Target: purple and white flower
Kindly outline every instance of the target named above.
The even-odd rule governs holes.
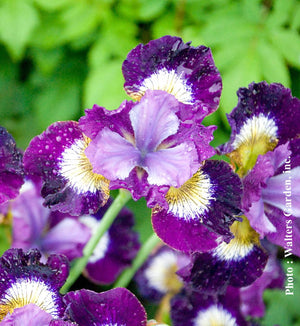
[[[207,115],[216,110],[218,106],[222,88],[221,76],[214,63],[210,49],[204,46],[193,47],[188,43],[184,43],[179,37],[166,36],[152,41],[147,44],[141,44],[131,50],[123,64],[122,68],[125,81],[124,87],[126,92],[134,99],[140,100],[144,95],[147,90],[160,90],[165,91],[175,96],[178,101],[185,104],[180,112],[180,118],[184,120],[196,118],[197,120],[201,120]]]
[[[84,152],[90,141],[90,140],[80,129],[77,122],[70,121],[64,122],[57,122],[48,127],[48,129],[40,135],[33,138],[25,152],[24,157],[24,167],[27,174],[33,176],[38,176],[42,178],[44,183],[41,192],[43,197],[45,198],[44,205],[60,211],[69,213],[73,215],[79,215],[94,212],[104,205],[108,199],[109,195],[109,181],[102,176],[93,172],[93,167]]]
[[[199,124],[184,123],[178,118],[177,114],[181,105],[174,96],[162,91],[147,91],[140,101],[135,104],[131,102],[123,102],[119,109],[114,111],[109,111],[95,105],[92,110],[86,110],[86,116],[81,118],[79,124],[85,134],[92,139],[85,152],[93,167],[94,173],[100,174],[111,181],[110,185],[111,189],[124,188],[129,190],[135,200],[145,196],[151,208],[158,203],[165,207],[166,203],[164,197],[170,186],[179,187],[197,171],[201,162],[214,154],[214,150],[209,145],[215,127],[205,127]]]

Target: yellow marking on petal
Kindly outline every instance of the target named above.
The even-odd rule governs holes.
[[[37,305],[41,309],[50,314],[55,318],[57,318],[59,313],[57,305],[55,302],[55,296],[58,296],[58,294],[52,292],[49,287],[45,283],[38,281],[33,280],[21,279],[12,284],[3,294],[1,294],[2,297],[0,301],[0,321],[9,313],[11,314],[14,310],[14,309],[19,308],[31,303]]]
[[[260,246],[259,234],[250,226],[248,219],[244,216],[242,216],[243,220],[241,221],[236,221],[231,225],[230,230],[233,233],[234,237],[229,243],[222,242],[215,250],[215,254],[221,259],[230,260],[239,260],[244,257],[247,256],[252,249],[254,245]]]
[[[180,218],[187,220],[199,219],[199,216],[206,212],[209,208],[209,203],[211,199],[214,199],[213,194],[212,187],[209,176],[205,174],[199,169],[194,175],[179,188],[170,187],[170,188],[166,195],[166,199],[169,205],[169,208],[168,212],[172,212],[176,216]]]
[[[277,127],[275,123],[272,119],[261,114],[256,117],[249,118],[243,126],[240,131],[233,143],[234,150],[228,154],[233,164],[237,165],[238,169],[238,175],[243,176],[255,165],[258,155],[263,155],[269,151],[273,150],[276,146],[278,142],[277,135]]]
[[[93,168],[91,163],[85,154],[85,150],[91,141],[91,139],[84,135],[83,138],[76,140],[72,146],[65,149],[60,158],[59,166],[60,168],[60,172],[68,181],[68,185],[79,193],[85,193],[89,192],[94,193],[100,189],[103,193],[105,202],[109,196],[109,180],[103,176],[99,174],[93,172]]]

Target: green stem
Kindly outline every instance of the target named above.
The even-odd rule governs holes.
[[[90,239],[86,245],[83,250],[83,256],[75,261],[71,268],[69,276],[66,282],[63,286],[60,291],[63,294],[67,292],[81,274],[87,264],[90,257],[101,238],[110,227],[120,211],[132,196],[127,190],[120,189],[118,195],[106,212],[100,222],[97,229]]]
[[[115,287],[127,287],[136,272],[143,264],[157,244],[159,244],[160,240],[157,236],[156,234],[152,234],[147,240],[142,247],[138,253],[131,266],[125,270],[124,271],[116,282],[114,286]]]

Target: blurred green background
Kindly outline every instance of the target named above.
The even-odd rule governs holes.
[[[223,89],[219,111],[204,120],[206,124],[215,124],[219,127],[215,134],[215,145],[226,142],[230,133],[225,116],[237,103],[236,90],[254,81],[279,82],[292,89],[293,96],[300,97],[300,2],[296,0],[142,0],[0,0],[0,125],[6,127],[16,140],[18,146],[24,150],[32,137],[40,133],[53,121],[77,119],[83,114],[85,108],[91,108],[94,103],[109,109],[116,109],[122,101],[128,98],[123,89],[122,63],[129,51],[138,44],[168,34],[182,37],[185,42],[192,41],[193,46],[204,44],[212,49],[216,65],[220,71],[223,79]],[[286,297],[282,292],[267,294],[268,312],[263,325],[273,325],[280,322],[281,326],[300,325],[298,304],[300,300],[300,286],[294,297]],[[151,230],[150,219],[146,217],[150,227],[145,227],[145,219],[138,219],[138,226],[143,240]],[[137,212],[140,215],[150,215],[149,211],[145,210],[145,203],[141,202]],[[295,273],[299,274],[300,270],[298,264]]]

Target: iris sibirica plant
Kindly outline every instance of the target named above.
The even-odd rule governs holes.
[[[284,249],[288,255],[300,256],[300,101],[292,95],[290,90],[277,83],[255,82],[237,91],[238,104],[227,117],[232,131],[229,141],[215,148],[210,144],[217,126],[203,125],[203,119],[218,109],[222,88],[222,78],[214,62],[210,49],[204,46],[194,47],[177,37],[166,36],[135,47],[123,62],[124,89],[133,100],[125,100],[113,112],[96,104],[77,121],[61,121],[53,123],[41,134],[33,138],[24,153],[18,150],[13,138],[3,126],[0,130],[0,215],[3,223],[11,226],[11,246],[0,259],[0,325],[66,325],[129,326],[172,325],[177,326],[254,325],[265,312],[263,293],[266,288],[283,288],[285,275],[278,258]],[[143,197],[151,211],[153,234],[141,245],[132,213],[124,207],[130,199],[136,201]],[[152,307],[148,313],[143,306]]]

